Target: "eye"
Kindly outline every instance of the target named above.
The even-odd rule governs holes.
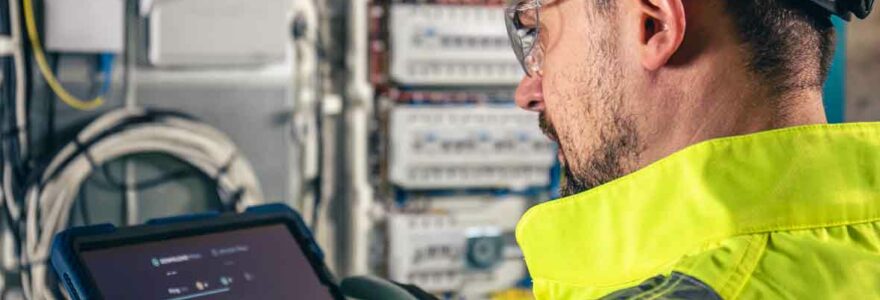
[[[521,29],[533,29],[537,27],[537,12],[535,8],[527,8],[523,9],[517,8],[516,18],[517,22]]]

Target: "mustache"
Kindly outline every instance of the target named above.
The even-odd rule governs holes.
[[[539,119],[539,126],[541,130],[547,137],[556,142],[558,142],[558,136],[555,127],[552,122],[547,115],[543,112],[541,112],[538,117]]]

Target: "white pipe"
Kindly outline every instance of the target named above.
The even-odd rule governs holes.
[[[137,98],[136,94],[137,88],[137,50],[140,33],[138,24],[140,24],[140,16],[137,14],[130,14],[129,8],[129,4],[126,0],[125,9],[125,18],[124,18],[126,33],[126,38],[125,47],[126,55],[124,63],[128,77],[125,79],[129,81],[125,84],[126,90],[124,91],[125,97],[125,108],[129,109],[133,109],[137,107]],[[136,18],[133,20],[130,18]]]
[[[125,195],[124,199],[126,203],[127,213],[127,225],[135,225],[140,223],[139,219],[138,192],[136,187],[137,183],[136,163],[130,159],[125,159],[125,184]],[[80,199],[80,201],[88,201],[85,199]]]
[[[139,14],[130,15],[129,4],[126,0],[124,18],[126,34],[125,49],[126,53],[124,62],[127,74],[124,96],[125,109],[133,110],[137,108],[137,71],[136,66],[137,44],[139,33],[138,27],[133,25],[140,23]],[[134,225],[139,223],[139,212],[138,199],[139,195],[136,188],[137,176],[135,161],[129,160],[125,160],[124,166],[125,174],[125,197],[127,212],[127,219],[128,225]],[[113,76],[113,74],[108,74],[108,76]],[[86,201],[86,199],[81,199],[81,201]]]
[[[368,273],[369,233],[373,223],[368,215],[373,202],[373,191],[369,181],[368,147],[369,123],[372,110],[372,88],[368,79],[368,0],[350,0],[349,46],[346,60],[350,74],[347,90],[349,102],[349,107],[347,111],[349,154],[351,189],[351,200],[349,209],[350,225],[348,232],[350,244],[347,275],[358,275]]]
[[[313,216],[310,198],[305,195],[310,193],[304,185],[317,177],[319,148],[318,141],[316,106],[318,102],[317,67],[318,63],[317,46],[318,27],[320,27],[317,9],[313,1],[293,1],[293,21],[300,19],[304,22],[305,30],[304,35],[295,40],[292,54],[296,61],[294,65],[294,101],[292,127],[292,133],[294,137],[295,148],[299,150],[299,159],[295,162],[291,159],[291,170],[300,170],[300,179],[298,183],[292,184],[291,199],[301,201],[294,204],[301,212],[308,223],[314,224],[314,220],[309,220]]]

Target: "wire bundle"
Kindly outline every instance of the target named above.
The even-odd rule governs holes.
[[[20,194],[19,183],[24,181],[27,173],[27,164],[29,149],[26,96],[28,71],[20,25],[20,10],[19,1],[8,1],[9,40],[12,60],[4,62],[3,90],[7,93],[0,104],[2,120],[0,127],[3,133],[0,142],[0,157],[2,157],[2,179],[0,179],[0,203],[2,203],[4,215],[0,217],[5,223],[3,230],[2,251],[2,258],[3,272],[17,272],[18,260],[14,253],[16,244],[11,233],[13,215],[18,216],[20,211],[19,206],[15,202],[16,196]],[[0,275],[0,293],[0,297],[5,297],[5,276]]]
[[[177,113],[148,111],[137,109],[112,111],[97,119],[84,129],[73,141],[62,148],[26,191],[24,213],[22,220],[24,234],[21,245],[22,283],[29,299],[53,299],[47,280],[48,270],[47,263],[53,236],[65,228],[81,184],[101,165],[112,160],[135,154],[150,153],[167,154],[191,165],[214,180],[226,208],[239,210],[247,206],[262,203],[263,199],[256,177],[249,163],[238,153],[233,143],[222,133],[204,124]]]

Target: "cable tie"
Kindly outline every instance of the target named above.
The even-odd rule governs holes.
[[[217,182],[219,182],[222,177],[226,175],[231,167],[232,163],[234,162],[237,157],[237,153],[233,152],[220,168],[218,168],[217,172],[213,177],[212,179]]]
[[[20,126],[16,126],[13,128],[3,132],[2,134],[4,138],[17,137],[17,136],[22,130]]]
[[[89,173],[96,171],[100,167],[99,165],[91,154],[89,150],[90,147],[83,144],[78,138],[73,138],[73,142],[77,149],[77,152],[81,152],[85,157],[89,164],[91,169]]]
[[[238,207],[238,205],[242,200],[245,191],[243,187],[238,187],[230,196],[229,198],[227,210],[231,211],[235,211],[236,207]]]
[[[46,258],[42,258],[31,260],[30,258],[26,261],[20,260],[18,266],[22,269],[24,269],[31,270],[33,266],[42,265],[44,265],[50,261],[50,260],[47,256]]]

